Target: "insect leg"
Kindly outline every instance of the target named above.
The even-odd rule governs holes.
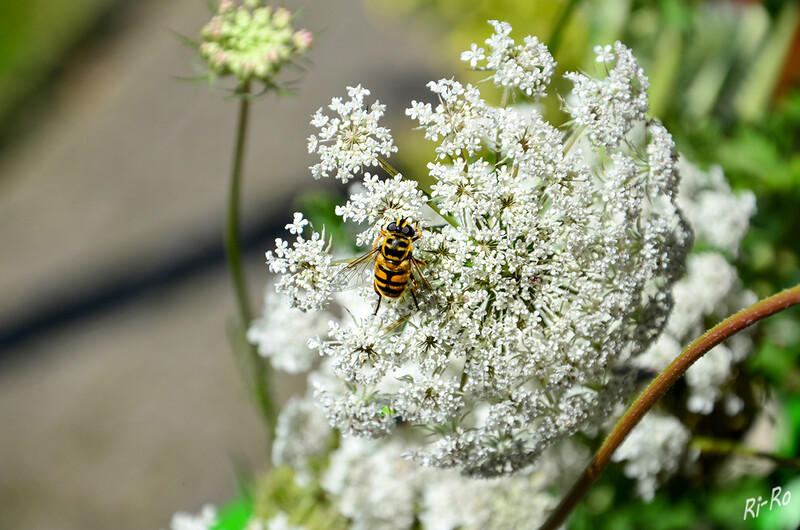
[[[376,307],[375,311],[372,316],[376,316],[378,312],[379,308],[381,304],[382,298],[382,296],[379,292],[378,295],[378,303]]]
[[[415,222],[413,226],[415,230],[416,235],[413,240],[414,242],[422,237],[422,233],[419,227],[419,222]]]
[[[379,242],[387,237],[387,235],[386,231],[382,230],[381,230],[379,234],[376,238],[373,243],[373,249],[378,248],[379,246]]]
[[[412,280],[414,284],[411,289],[409,289],[411,293],[413,301],[414,301],[416,309],[419,310],[419,306],[414,292],[416,290],[417,286],[416,281]]]

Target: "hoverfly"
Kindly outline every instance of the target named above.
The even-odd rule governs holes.
[[[378,303],[373,315],[377,315],[383,297],[398,299],[408,290],[418,310],[419,306],[415,292],[419,287],[431,290],[430,285],[420,271],[420,266],[428,265],[413,256],[413,242],[422,237],[418,225],[412,225],[408,218],[402,218],[388,224],[375,241],[372,250],[364,255],[344,263],[348,265],[338,273],[333,282],[346,287],[353,279],[361,277],[363,273],[371,268],[373,272],[373,287],[378,297]]]

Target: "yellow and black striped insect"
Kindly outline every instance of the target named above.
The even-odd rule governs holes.
[[[409,219],[402,218],[394,222],[389,223],[376,239],[370,252],[353,260],[346,261],[347,266],[338,273],[334,283],[341,285],[347,285],[357,278],[372,265],[374,290],[378,295],[378,302],[374,314],[377,314],[383,297],[395,299],[400,298],[407,290],[411,293],[415,306],[419,309],[415,291],[420,288],[431,290],[430,285],[422,274],[419,268],[427,264],[413,256],[413,242],[420,238],[421,234],[417,225],[412,225]]]

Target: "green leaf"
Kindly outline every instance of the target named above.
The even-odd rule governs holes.
[[[244,529],[248,521],[251,517],[253,513],[253,507],[251,501],[244,497],[238,497],[231,501],[220,510],[218,523],[213,528],[213,530],[240,530]]]

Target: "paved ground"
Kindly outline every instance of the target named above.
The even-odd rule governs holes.
[[[205,502],[223,502],[233,494],[235,461],[258,469],[263,441],[257,417],[242,389],[223,331],[233,306],[223,266],[211,265],[142,294],[16,342],[0,354],[0,528],[17,530],[142,529],[165,527],[174,510],[197,510]],[[193,35],[208,15],[201,0],[149,1],[136,11],[118,38],[81,57],[60,88],[54,110],[37,131],[0,161],[0,325],[11,327],[105,285],[123,284],[220,238],[236,104],[171,76],[192,74],[186,65],[193,52],[180,46],[169,30]],[[370,21],[357,0],[304,3],[303,23],[322,32],[312,58],[315,65],[302,84],[300,97],[278,102],[270,97],[256,103],[246,171],[245,201],[248,223],[286,214],[291,197],[314,183],[305,168],[312,162],[304,150],[310,114],[349,84],[363,83],[394,108],[389,125],[400,125],[405,102],[425,92],[424,42],[405,22],[390,24]],[[254,292],[267,280],[261,258],[255,256],[249,264]]]

